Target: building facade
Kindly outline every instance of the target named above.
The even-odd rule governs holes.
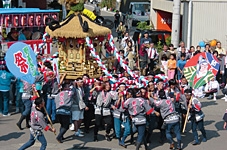
[[[225,13],[227,6],[227,0],[181,0],[181,11],[180,9],[181,16],[181,32],[180,36],[181,40],[185,42],[188,47],[192,46],[197,46],[200,41],[204,41],[207,42],[211,40],[216,39],[222,42],[222,46],[226,48],[227,46],[227,22],[225,18]],[[151,0],[151,18],[154,25],[156,29],[159,29],[171,31],[172,23],[173,1],[169,0]]]

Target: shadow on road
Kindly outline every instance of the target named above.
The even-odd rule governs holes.
[[[209,130],[205,129],[207,137],[207,139],[208,141],[212,139],[213,138],[219,137],[220,135],[217,131],[211,130]],[[201,134],[199,136],[202,141],[202,137],[203,138]],[[199,130],[198,133],[200,132],[201,133]]]
[[[84,146],[87,144],[85,143],[81,143],[79,144],[74,144],[72,148],[66,149],[67,150],[78,150],[83,149],[86,150],[84,149],[89,150],[110,150],[112,149],[102,148],[88,147]]]
[[[204,122],[204,126],[207,126],[215,122],[214,120],[205,120]]]
[[[226,129],[223,129],[224,121],[220,121],[215,123],[215,128],[216,126],[217,131],[224,130]]]
[[[4,119],[3,121],[3,118],[0,122],[0,124],[9,124],[6,122],[9,122],[15,119]]]
[[[7,141],[13,139],[17,139],[23,135],[24,134],[26,133],[24,132],[12,132],[14,133],[10,133],[6,135],[0,136],[0,141]]]
[[[202,101],[201,103],[203,108],[204,107],[212,105],[219,105],[215,102],[217,101],[209,100],[211,101]]]

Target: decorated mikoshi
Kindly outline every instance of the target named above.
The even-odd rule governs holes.
[[[93,22],[90,18],[86,16],[80,11],[84,10],[79,7],[76,10],[74,6],[73,14],[71,10],[71,13],[67,18],[61,22],[59,22],[52,20],[46,28],[45,31],[53,38],[57,38],[59,47],[58,51],[59,53],[59,72],[61,75],[66,74],[66,79],[75,79],[82,76],[83,74],[87,74],[92,77],[98,77],[102,75],[103,67],[98,67],[101,66],[97,62],[101,61],[101,59],[98,61],[97,60],[98,57],[91,57],[89,48],[86,44],[85,37],[89,37],[93,39],[93,45],[96,50],[92,55],[100,55],[102,50],[102,44],[107,34],[111,33],[110,29],[99,25]],[[102,62],[102,64],[105,60],[107,65],[111,65],[111,61],[112,57],[107,58],[109,59],[102,59]],[[78,1],[79,4],[76,3],[75,5],[83,7],[82,4]]]
[[[125,70],[128,73],[135,79],[133,83],[138,87],[142,87],[147,85],[148,83],[147,79],[143,76],[139,76],[134,73],[123,61],[119,54],[117,49],[114,45],[113,37],[109,29],[98,25],[94,23],[97,18],[92,12],[88,10],[83,8],[83,2],[79,1],[65,1],[70,7],[70,12],[65,20],[59,23],[53,20],[46,29],[46,31],[51,37],[58,38],[59,50],[59,63],[60,67],[59,70],[60,74],[67,74],[65,79],[74,79],[80,77],[84,74],[87,74],[94,78],[102,75],[104,72],[113,83],[118,84],[119,82],[114,79],[112,75],[108,70],[109,70],[107,66],[111,67],[111,61],[108,60],[109,64],[104,63],[99,54],[99,50],[102,49],[102,42],[107,34],[108,34],[107,38],[114,54],[114,57],[116,57],[120,64]],[[87,43],[85,43],[85,37],[87,37],[86,40]],[[113,59],[112,57],[108,59]]]

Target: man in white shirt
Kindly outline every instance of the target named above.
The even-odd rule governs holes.
[[[177,52],[181,52],[181,48],[185,48],[186,52],[187,53],[188,53],[188,49],[186,48],[185,47],[185,43],[182,41],[181,41],[178,48],[177,47]]]
[[[221,42],[217,42],[216,49],[215,49],[218,53],[218,55],[226,55],[226,50],[225,49],[221,47]]]
[[[128,32],[127,31],[124,35],[124,37],[121,42],[121,45],[120,45],[123,50],[127,45],[127,41],[129,41],[129,39],[132,43],[133,48],[134,46],[134,40],[130,37]]]
[[[150,71],[152,71],[154,69],[155,61],[156,60],[158,59],[158,53],[156,49],[154,47],[154,43],[151,43],[149,48],[147,49],[148,57],[150,62],[148,66]]]
[[[219,90],[219,84],[217,80],[216,80],[214,76],[211,80],[211,81],[208,82],[205,87],[204,92],[208,95],[209,95],[208,99],[212,99],[213,96],[213,100],[216,100],[216,96]]]

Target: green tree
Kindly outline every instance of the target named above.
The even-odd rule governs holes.
[[[137,29],[144,30],[149,30],[153,29],[153,26],[152,25],[148,25],[147,22],[145,22],[141,21],[143,22],[138,22],[137,25]]]

